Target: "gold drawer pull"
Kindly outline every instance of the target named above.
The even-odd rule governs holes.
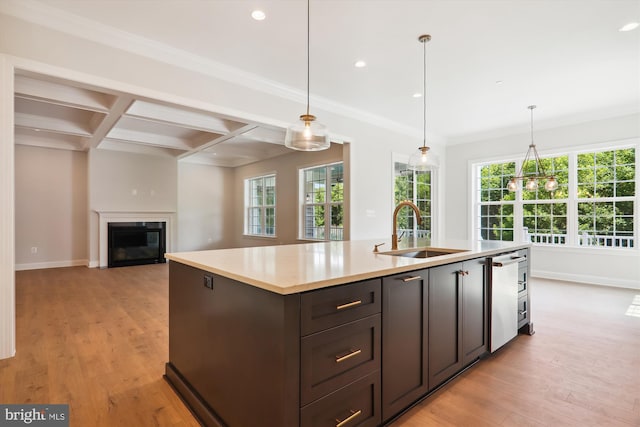
[[[403,277],[401,280],[404,282],[408,282],[421,279],[421,276],[406,276],[408,277]]]
[[[359,305],[363,302],[361,300],[357,300],[352,302],[340,305],[336,307],[337,310],[341,310],[347,308]]]
[[[362,411],[360,410],[356,411],[350,410],[351,414],[350,416],[345,419],[341,421],[337,418],[336,421],[337,423],[335,427],[342,427],[360,415],[361,415]]]
[[[353,351],[347,355],[341,356],[336,356],[336,363],[340,363],[341,362],[357,355],[361,353],[362,351],[360,349]]]

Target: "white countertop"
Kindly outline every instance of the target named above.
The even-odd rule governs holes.
[[[476,258],[528,247],[528,243],[489,241],[472,242],[466,241],[443,241],[429,246],[435,250],[439,248],[457,249],[465,251],[436,257],[420,259],[386,255],[382,253],[391,249],[390,239],[374,240],[307,243],[300,244],[212,250],[165,254],[167,259],[246,283],[270,291],[284,295],[409,271]],[[380,248],[381,253],[373,253],[374,244],[385,242]]]

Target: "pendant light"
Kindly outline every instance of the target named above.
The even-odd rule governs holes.
[[[309,112],[310,84],[310,45],[309,40],[310,28],[310,1],[307,0],[307,92],[306,113],[299,117],[299,121],[294,123],[288,127],[285,138],[285,147],[301,151],[318,151],[330,148],[330,141],[327,127],[316,121],[316,117]]]
[[[428,35],[421,35],[418,39],[419,42],[423,44],[423,97],[422,95],[423,103],[423,145],[414,152],[409,159],[408,169],[420,172],[423,172],[429,169],[430,165],[429,157],[427,153],[431,147],[426,146],[426,123],[427,119],[426,110],[426,44],[431,40],[431,36],[427,34]]]
[[[525,181],[526,179],[525,189],[529,191],[537,191],[539,180],[547,179],[544,185],[545,190],[551,192],[555,191],[558,187],[558,183],[553,175],[548,175],[539,157],[533,138],[533,111],[536,107],[536,105],[531,105],[527,107],[531,113],[531,142],[520,169],[519,173],[508,182],[507,187],[510,192],[516,191],[518,187],[517,182],[519,180]],[[523,170],[525,165],[531,158],[532,154],[536,164],[537,170],[537,174],[524,175]]]

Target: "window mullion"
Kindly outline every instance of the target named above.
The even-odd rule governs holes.
[[[567,211],[567,245],[576,246],[579,244],[578,229],[578,205],[577,190],[578,186],[577,179],[577,172],[578,168],[577,161],[577,157],[576,153],[568,153],[568,180]]]

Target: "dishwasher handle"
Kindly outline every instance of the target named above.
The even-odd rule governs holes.
[[[508,260],[502,261],[493,261],[492,264],[493,267],[501,267],[516,263],[522,262],[526,260],[526,257],[515,257],[517,258],[512,258]]]

